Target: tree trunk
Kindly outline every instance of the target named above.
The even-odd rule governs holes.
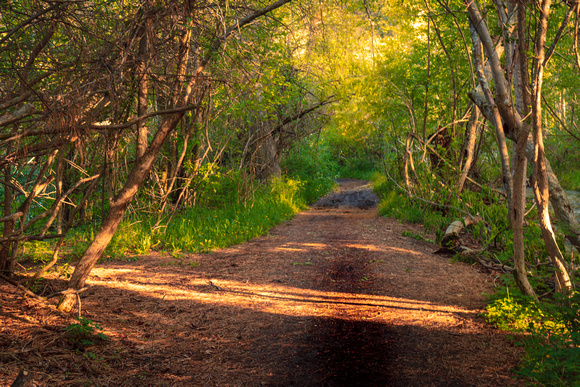
[[[256,123],[258,127],[256,131],[258,138],[256,145],[256,162],[257,176],[261,181],[266,182],[273,178],[280,177],[281,175],[280,158],[277,143],[272,133],[271,125],[266,121]]]
[[[83,287],[88,276],[96,263],[101,256],[113,237],[121,221],[125,211],[137,193],[140,186],[148,175],[157,156],[165,140],[170,132],[174,129],[185,112],[180,112],[172,115],[165,119],[158,130],[151,144],[143,156],[136,161],[132,170],[119,194],[114,199],[108,213],[93,241],[77,265],[73,274],[69,282],[69,288],[78,290]],[[62,311],[69,312],[73,310],[77,301],[76,294],[68,294],[62,297],[58,305],[58,309]]]
[[[408,133],[405,145],[404,162],[404,179],[407,192],[412,192],[412,187],[411,180],[409,176],[409,167],[415,176],[415,172],[413,160],[411,148],[412,146],[412,133]]]
[[[10,247],[13,242],[7,242],[0,245],[0,272],[8,277],[9,277],[13,274],[9,270],[9,265]],[[9,185],[4,185],[4,199],[3,203],[4,217],[9,217],[12,213],[12,189]],[[4,220],[3,237],[6,237],[12,233],[15,225],[15,219],[11,218]],[[5,181],[10,181],[11,175],[11,166],[7,165],[4,169],[4,175]]]
[[[138,90],[138,107],[137,105],[138,115],[141,117],[147,114],[148,106],[149,80],[149,76],[148,63],[150,55],[150,31],[152,22],[147,13],[148,6],[145,6],[145,19],[141,28],[141,37],[139,49],[139,59],[137,68]],[[146,151],[148,140],[148,130],[145,119],[143,119],[138,122],[137,128],[136,151],[136,159],[142,157]]]
[[[541,104],[541,94],[542,90],[545,53],[544,47],[546,39],[549,13],[551,4],[551,0],[542,0],[540,19],[538,25],[535,61],[535,77],[533,91],[532,114],[534,131],[533,135],[534,145],[534,155],[535,167],[534,171],[535,181],[533,185],[534,193],[538,207],[538,211],[539,221],[544,241],[550,257],[555,267],[556,279],[556,287],[559,292],[570,292],[572,288],[571,280],[563,263],[563,257],[556,242],[555,236],[552,228],[548,210],[549,198],[549,187],[543,139],[542,117]]]
[[[490,115],[488,118],[494,125],[496,132],[496,139],[501,158],[503,182],[504,188],[507,196],[508,208],[513,208],[513,185],[510,166],[509,156],[503,122],[499,108],[490,89],[489,84],[484,71],[484,61],[480,33],[476,29],[473,21],[470,22],[473,45],[473,52],[474,62],[479,83],[485,99],[485,105]],[[493,51],[496,56],[497,54],[495,51]]]
[[[517,284],[522,293],[537,299],[537,297],[527,277],[527,271],[525,263],[524,224],[526,196],[526,188],[525,184],[527,171],[526,142],[529,136],[529,125],[524,125],[518,134],[518,140],[514,149],[514,160],[513,164],[514,170],[513,182],[514,186],[513,207],[510,212],[511,222],[513,228],[514,240],[514,251],[513,255],[514,265],[514,276]],[[524,87],[527,82],[527,67],[524,67],[528,57],[524,56],[519,58],[517,69],[526,68],[526,72],[520,71],[520,80],[515,83],[516,91],[516,97],[519,96],[522,100],[519,105],[522,110],[520,112],[525,115],[528,110],[528,105],[524,102],[530,100],[525,96],[530,93]],[[518,15],[518,35],[521,39],[522,45],[526,48],[525,31],[525,7],[521,6]]]
[[[474,103],[469,122],[468,121],[466,128],[466,138],[464,151],[465,157],[458,181],[458,191],[457,195],[460,195],[463,189],[466,180],[473,164],[475,147],[477,136],[477,131],[479,123],[479,109]]]

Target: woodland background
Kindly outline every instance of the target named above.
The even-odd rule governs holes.
[[[336,176],[374,179],[383,214],[424,224],[458,259],[476,261],[512,274],[525,305],[539,305],[536,300],[563,293],[572,316],[560,319],[562,346],[577,353],[577,253],[580,229],[573,207],[580,180],[579,75],[579,5],[577,1],[329,1],[104,1],[72,1],[8,0],[0,2],[0,189],[2,200],[0,251],[0,274],[9,281],[17,278],[29,292],[48,270],[56,270],[70,281],[58,308],[71,311],[89,273],[99,259],[134,257],[154,249],[172,251],[208,251],[257,236],[330,190]],[[478,247],[465,249],[456,235],[445,235],[446,226],[461,218]]]

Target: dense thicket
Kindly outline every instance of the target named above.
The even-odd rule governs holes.
[[[320,126],[308,117],[328,103],[294,66],[291,59],[295,49],[286,38],[288,31],[281,20],[290,17],[286,11],[264,17],[288,2],[281,0],[272,4],[220,3],[208,1],[142,2],[81,1],[77,2],[11,1],[2,3],[0,51],[3,64],[0,75],[0,135],[3,205],[3,234],[0,249],[0,270],[7,275],[12,275],[19,249],[26,241],[58,239],[52,261],[36,277],[56,262],[65,235],[72,226],[96,221],[102,226],[77,267],[71,285],[78,288],[113,236],[126,210],[157,219],[157,225],[184,205],[190,205],[207,192],[199,192],[200,181],[219,170],[236,171],[242,180],[266,180],[280,173],[280,158],[283,150]]]
[[[572,289],[574,263],[562,253],[561,235],[578,249],[580,228],[557,176],[570,188],[577,188],[575,168],[578,138],[578,4],[572,2],[452,1],[388,3],[381,1],[318,2],[281,0],[275,3],[194,1],[176,2],[74,2],[14,1],[2,3],[0,52],[4,65],[0,73],[0,166],[2,173],[3,206],[0,271],[11,275],[20,248],[30,241],[57,239],[51,264],[55,263],[68,229],[84,224],[101,225],[70,286],[79,289],[93,264],[109,243],[125,211],[158,233],[184,208],[212,206],[212,196],[221,196],[214,181],[224,178],[230,190],[241,191],[240,200],[250,197],[255,181],[266,182],[282,173],[307,178],[338,173],[363,175],[365,171],[381,169],[389,176],[393,191],[401,192],[420,207],[442,217],[481,217],[478,234],[485,246],[502,244],[523,290],[533,295],[524,275],[540,234],[544,240],[538,260],[550,259],[557,275],[555,285],[562,290]],[[526,180],[536,193],[537,212],[525,195]],[[555,211],[551,219],[548,210],[548,197]]]

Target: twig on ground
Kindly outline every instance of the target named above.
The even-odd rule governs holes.
[[[4,279],[7,282],[11,284],[20,290],[27,295],[35,298],[41,301],[45,301],[48,299],[47,298],[39,296],[22,285],[12,280],[6,276],[2,274],[0,274],[0,278]]]
[[[25,370],[21,370],[17,377],[11,385],[11,387],[27,387],[31,386],[34,381],[32,376],[34,376],[32,374]]]

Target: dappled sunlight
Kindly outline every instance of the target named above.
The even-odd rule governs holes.
[[[474,316],[478,311],[451,305],[445,305],[424,301],[368,294],[357,294],[341,292],[330,292],[293,287],[275,283],[270,284],[246,282],[213,278],[197,278],[183,277],[179,285],[168,285],[169,278],[161,273],[154,277],[148,276],[146,272],[140,273],[134,271],[130,278],[121,277],[125,270],[99,268],[95,270],[95,275],[89,283],[136,293],[152,299],[162,300],[166,302],[177,301],[184,301],[229,307],[249,309],[262,312],[297,317],[330,317],[354,321],[371,319],[375,322],[397,325],[423,325],[427,321],[442,328],[446,325],[456,325],[460,319],[466,316]]]
[[[398,248],[390,246],[385,246],[381,248],[376,245],[372,244],[364,244],[366,245],[348,243],[350,244],[344,244],[345,248],[346,247],[361,249],[373,252],[397,252],[406,254],[417,255],[421,255],[421,252],[413,250],[401,248]]]
[[[294,242],[290,243],[286,243],[273,248],[272,251],[287,252],[323,251],[330,253],[329,249],[344,248],[360,249],[364,251],[382,253],[393,252],[418,256],[422,254],[420,251],[409,249],[386,246],[379,246],[376,244],[341,243],[337,246],[332,246],[327,244],[315,243],[299,243]]]
[[[301,252],[305,250],[303,249],[297,248],[281,247],[278,247],[274,248],[274,251],[284,251],[297,252]]]

